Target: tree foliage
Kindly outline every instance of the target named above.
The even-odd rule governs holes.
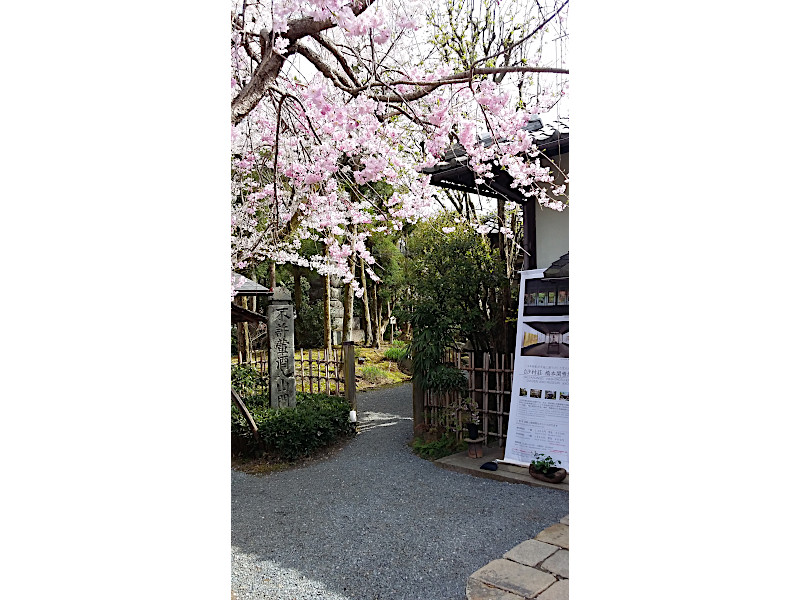
[[[504,266],[500,260],[498,251],[491,248],[485,238],[454,213],[446,213],[417,226],[408,239],[409,277],[413,292],[410,318],[414,331],[412,350],[414,373],[425,389],[443,390],[460,388],[458,377],[442,363],[443,352],[461,342],[469,341],[475,350],[487,350],[491,345],[493,330],[500,325],[496,299],[499,291],[507,283]]]

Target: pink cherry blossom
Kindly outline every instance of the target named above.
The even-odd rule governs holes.
[[[421,88],[416,82],[436,82],[452,75],[455,67],[425,53],[417,40],[428,7],[426,3],[395,0],[251,0],[243,11],[242,0],[234,0],[232,7],[231,58],[231,92],[234,102],[253,79],[262,48],[257,40],[261,31],[271,32],[266,51],[276,61],[297,51],[297,44],[306,45],[339,73],[335,77],[320,70],[311,77],[299,72],[291,58],[286,60],[260,101],[232,128],[231,261],[238,269],[262,260],[292,263],[339,276],[361,289],[348,264],[355,255],[369,265],[376,263],[365,244],[371,231],[397,231],[436,212],[433,189],[421,168],[436,165],[456,140],[466,151],[465,162],[479,184],[491,179],[498,168],[510,175],[512,187],[546,207],[563,211],[567,205],[567,181],[556,177],[550,165],[537,158],[532,134],[523,130],[531,116],[547,110],[568,95],[568,82],[563,75],[519,76],[520,88],[534,80],[536,90],[525,107],[518,106],[514,74],[497,84],[492,77],[438,86],[425,95],[410,102],[386,102],[384,96],[413,94]],[[359,80],[360,87],[353,93],[343,90],[349,76],[340,63],[310,37],[291,38],[290,29],[301,20],[326,24],[321,36],[343,50],[342,59]],[[543,12],[555,16],[531,52],[528,64],[544,64],[543,43],[565,38],[567,10],[558,2],[542,2]],[[324,253],[307,259],[299,254],[301,240],[315,240],[328,246]],[[374,185],[392,185],[392,194],[376,209]],[[502,223],[499,232],[508,237],[512,231]],[[380,82],[403,81],[385,89]],[[478,233],[489,233],[488,226],[478,225]],[[375,272],[367,267],[368,276],[377,279]],[[452,233],[456,228],[442,228],[443,233]]]

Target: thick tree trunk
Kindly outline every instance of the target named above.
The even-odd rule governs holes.
[[[505,200],[502,198],[497,198],[497,208],[498,222],[500,227],[506,227],[505,208]],[[506,261],[506,238],[501,232],[498,237],[499,241],[499,251],[501,260],[505,265]]]
[[[352,341],[353,305],[354,293],[352,281],[344,286],[343,295],[343,307],[344,311],[342,331],[342,341]]]
[[[382,317],[379,323],[378,330],[378,334],[381,341],[383,341],[386,330],[390,323],[390,319],[392,312],[394,301],[387,300],[386,302],[387,312],[384,320]],[[380,316],[383,317],[383,315]]]
[[[263,61],[254,72],[253,76],[238,95],[231,101],[231,120],[233,124],[237,124],[252,110],[265,94],[267,88],[274,83],[285,61],[283,57],[275,53],[270,55],[269,59]]]
[[[362,298],[364,308],[365,328],[365,346],[370,347],[373,342],[372,320],[371,318],[369,300],[369,295],[365,273],[364,259],[361,259],[360,264],[360,272],[361,284],[364,291]]]
[[[354,279],[344,285],[344,296],[343,301],[344,309],[343,326],[342,341],[352,341],[353,321],[354,290],[353,285]],[[354,224],[350,224],[347,228],[351,248],[353,247],[355,239],[356,228]],[[352,274],[355,270],[355,259],[353,253],[348,259],[348,266]],[[353,198],[352,192],[350,197]]]
[[[325,275],[324,278],[325,283],[324,302],[324,344],[329,356],[332,355],[332,339],[331,316],[331,290],[330,275]]]
[[[241,356],[243,362],[249,362],[251,353],[250,340],[250,335],[248,325],[246,322],[237,323],[237,343],[239,355]],[[236,296],[235,300],[237,305],[241,306],[243,308],[248,309],[248,300],[246,296]]]
[[[501,352],[508,352],[507,317],[508,305],[510,302],[510,293],[508,287],[504,287],[500,301],[500,313],[499,318],[500,340]],[[509,271],[507,243],[505,236],[501,233],[499,236],[500,259],[506,267],[506,275]],[[498,197],[497,202],[498,220],[501,226],[507,226],[505,212],[505,200]]]
[[[302,305],[302,293],[301,276],[299,267],[295,265],[293,268],[294,290],[294,296],[295,310],[299,312]]]
[[[502,352],[506,353],[514,350],[513,348],[509,348],[509,342],[511,338],[509,334],[508,314],[511,309],[510,305],[511,299],[510,286],[505,284],[502,294],[502,309],[501,313],[502,325]]]
[[[380,305],[378,302],[378,294],[377,296],[378,285],[376,281],[372,289],[372,297],[375,314],[374,323],[375,331],[373,348],[378,349],[380,348],[381,335],[380,320]]]

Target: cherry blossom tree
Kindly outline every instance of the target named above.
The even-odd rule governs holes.
[[[566,186],[555,187],[550,166],[538,156],[530,134],[523,129],[533,115],[548,109],[568,93],[565,47],[568,0],[549,2],[510,0],[450,0],[436,4],[387,0],[234,0],[231,15],[232,222],[232,269],[265,260],[309,267],[325,275],[337,275],[360,296],[363,291],[353,267],[364,262],[368,276],[378,279],[366,242],[372,231],[396,230],[435,211],[434,191],[420,169],[437,163],[451,144],[461,143],[478,183],[493,176],[493,168],[505,169],[523,195],[559,211],[566,205]],[[307,259],[298,252],[303,239],[322,241],[325,252]],[[392,194],[373,192],[378,184]],[[489,136],[490,144],[480,141],[481,134]]]

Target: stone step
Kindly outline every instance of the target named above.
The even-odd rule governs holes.
[[[561,549],[542,563],[541,568],[552,573],[558,577],[569,578],[569,551]]]
[[[569,514],[558,523],[547,528],[538,534],[535,539],[526,540],[505,553],[502,559],[494,560],[471,575],[466,585],[466,600],[569,600],[569,525]]]
[[[552,585],[557,580],[554,576],[534,568],[504,559],[498,559],[492,561],[471,575],[470,578],[495,588],[518,595],[524,598],[532,598]]]
[[[524,600],[524,597],[500,589],[491,587],[480,581],[470,578],[468,581],[466,589],[466,596],[467,600]]]
[[[537,597],[536,600],[569,600],[569,579],[561,580],[556,582]]]
[[[527,566],[534,567],[541,563],[557,552],[560,548],[556,546],[533,539],[520,543],[502,556],[507,559]]]
[[[547,528],[534,537],[537,540],[567,549],[569,548],[569,526],[562,523],[558,523]]]

